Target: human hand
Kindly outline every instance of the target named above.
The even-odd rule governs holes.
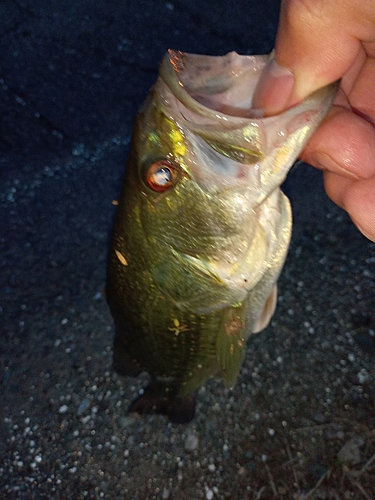
[[[364,235],[375,242],[375,0],[282,0],[281,10],[274,57],[268,64],[259,81],[253,100],[253,107],[264,111],[265,116],[275,114],[296,104],[317,89],[341,78],[340,89],[330,112],[306,146],[300,157],[304,161],[324,171],[325,189],[332,200],[348,212],[353,221]]]

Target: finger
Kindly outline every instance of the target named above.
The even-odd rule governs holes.
[[[294,93],[297,99],[302,99],[315,90],[338,79],[347,72],[355,60],[360,49],[361,45],[358,35],[353,35],[354,28],[352,8],[346,8],[346,1],[339,2],[332,0],[288,0],[282,3],[280,20],[276,43],[276,57],[280,65],[288,68],[293,72],[295,79]]]
[[[265,115],[276,114],[282,110],[295,104],[317,89],[340,78],[355,64],[363,50],[362,41],[371,41],[371,36],[375,37],[374,26],[369,17],[368,10],[374,20],[375,12],[371,0],[365,0],[359,4],[344,0],[286,0],[282,2],[279,25],[275,48],[275,58],[269,62],[260,79],[253,97],[253,107],[264,110]]]
[[[342,106],[334,106],[327,117],[323,122],[307,144],[300,157],[304,161],[320,169],[329,171],[344,177],[355,179],[367,179],[375,175],[375,129],[369,122]]]
[[[375,125],[375,91],[374,87],[375,77],[375,59],[368,57],[364,63],[352,88],[349,94],[350,104],[355,111],[368,121]]]
[[[354,180],[346,178],[331,172],[325,172],[324,177],[325,188],[330,198],[337,204],[346,210],[357,227],[370,240],[375,241],[375,178]]]

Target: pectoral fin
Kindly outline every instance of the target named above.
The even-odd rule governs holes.
[[[276,308],[277,300],[277,285],[275,284],[257,320],[254,325],[253,330],[252,328],[252,333],[257,333],[266,328],[270,320],[273,315]]]
[[[219,365],[225,386],[229,388],[233,387],[236,381],[237,377],[245,356],[246,338],[246,331],[245,304],[242,304],[238,307],[231,307],[225,310],[220,328],[218,333],[217,342],[217,355]]]

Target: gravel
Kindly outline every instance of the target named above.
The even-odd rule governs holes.
[[[219,377],[210,380],[198,391],[196,419],[186,425],[175,425],[156,415],[140,417],[127,412],[128,405],[147,383],[149,377],[123,378],[114,373],[111,366],[113,325],[105,300],[105,267],[112,222],[129,144],[132,117],[156,75],[158,61],[168,47],[207,53],[270,51],[275,33],[278,5],[270,2],[241,3],[228,14],[228,2],[218,0],[216,8],[204,9],[195,2],[97,2],[62,2],[52,12],[44,1],[2,4],[4,22],[1,31],[0,44],[3,56],[1,74],[2,152],[0,183],[1,256],[0,323],[2,327],[0,415],[0,499],[167,499],[171,500],[222,499],[240,500],[278,498],[374,498],[375,322],[374,293],[375,246],[358,232],[344,212],[327,200],[319,173],[303,164],[294,169],[283,188],[292,201],[295,221],[291,248],[279,284],[279,304],[269,328],[249,339],[246,359],[234,391],[225,390]]]

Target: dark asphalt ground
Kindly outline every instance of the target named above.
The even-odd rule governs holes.
[[[225,499],[242,500],[280,498],[375,498],[375,471],[372,459],[375,452],[375,327],[374,290],[375,246],[358,233],[345,213],[332,204],[325,195],[319,173],[303,164],[293,171],[284,187],[294,206],[295,227],[289,256],[279,284],[280,300],[276,315],[267,329],[249,340],[247,358],[234,392],[225,391],[219,379],[210,380],[198,393],[197,417],[191,424],[180,426],[167,423],[162,416],[134,417],[125,410],[147,379],[122,379],[111,368],[113,325],[104,297],[106,256],[115,208],[111,202],[119,193],[134,115],[156,77],[159,61],[168,48],[215,55],[233,51],[250,54],[267,53],[273,48],[279,5],[272,0],[199,2],[195,0],[168,2],[145,0],[60,2],[3,0],[0,4],[0,220],[1,268],[0,309],[1,341],[0,364],[1,391],[0,396],[0,499],[170,499],[174,500]]]

